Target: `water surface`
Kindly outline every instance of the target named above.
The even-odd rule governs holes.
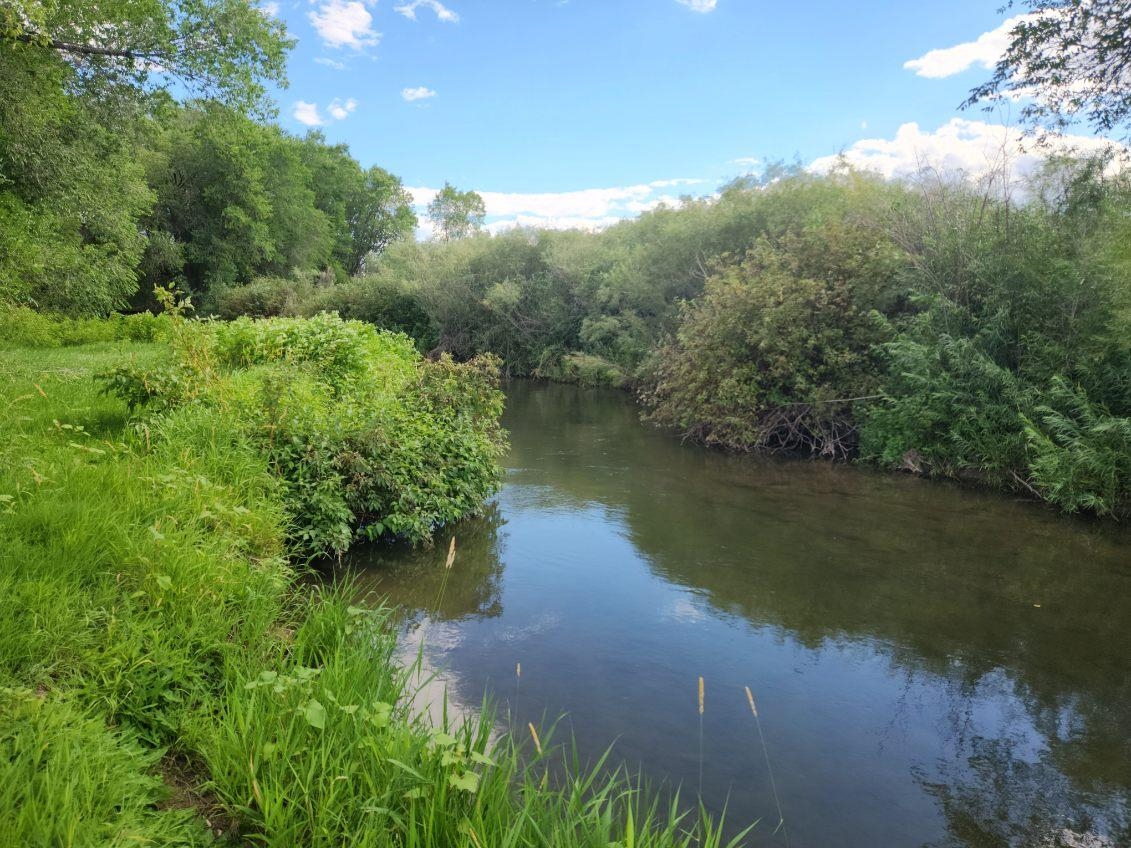
[[[361,550],[351,560],[365,590],[406,608],[406,645],[420,644],[457,701],[476,706],[486,692],[523,722],[562,715],[584,754],[594,757],[614,741],[616,755],[656,779],[678,784],[736,822],[762,821],[749,844],[807,846],[1131,846],[1131,536],[1126,529],[1056,515],[1035,504],[913,478],[825,464],[725,455],[692,447],[642,425],[627,398],[617,393],[521,382],[510,385],[505,423],[512,435],[505,485],[483,517],[457,525],[458,558],[440,595],[446,543],[431,551]],[[744,686],[756,697],[787,830],[773,833],[779,814]],[[707,688],[700,755],[697,677]]]

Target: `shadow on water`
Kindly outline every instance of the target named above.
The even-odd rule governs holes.
[[[793,846],[1131,846],[1131,538],[1125,529],[1058,516],[1034,504],[937,483],[828,464],[729,456],[686,446],[640,425],[635,408],[620,394],[519,382],[509,387],[507,421],[512,443],[505,486],[484,516],[455,526],[460,552],[437,608],[446,544],[431,551],[360,550],[351,563],[365,590],[404,607],[407,633],[427,625],[429,660],[445,670],[455,699],[477,705],[485,690],[511,707],[515,662],[523,663],[520,708],[524,716],[566,714],[584,754],[594,755],[616,739],[618,756],[655,778],[697,789],[700,764],[696,680],[705,677],[703,797],[736,822],[778,820],[744,687],[755,691]],[[770,825],[757,830],[753,844],[782,844]]]

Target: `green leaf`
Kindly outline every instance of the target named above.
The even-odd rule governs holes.
[[[326,712],[325,708],[317,699],[311,698],[307,703],[304,711],[304,715],[309,725],[322,731],[325,727],[326,719]]]
[[[466,772],[458,775],[456,774],[449,775],[448,782],[455,789],[471,793],[475,793],[478,789],[480,777],[477,773],[471,772]]]
[[[433,730],[431,736],[431,741],[436,747],[443,748],[455,746],[458,742],[455,738],[445,732],[437,730]]]

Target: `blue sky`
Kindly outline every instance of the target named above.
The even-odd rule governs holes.
[[[890,174],[908,170],[921,158],[970,170],[1012,138],[1007,107],[992,115],[957,108],[971,87],[985,79],[1006,38],[998,0],[954,0],[944,3],[870,2],[763,3],[752,0],[340,0],[278,0],[260,5],[285,21],[298,43],[289,63],[290,89],[276,93],[282,123],[296,133],[316,125],[331,142],[345,142],[364,165],[378,164],[401,177],[422,203],[445,181],[482,192],[495,227],[516,223],[593,226],[648,208],[664,198],[711,193],[724,181],[774,159],[810,165],[838,152]]]

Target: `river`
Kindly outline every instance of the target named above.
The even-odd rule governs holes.
[[[1126,528],[1062,516],[1034,503],[906,476],[823,463],[727,455],[690,446],[639,423],[638,411],[624,394],[519,381],[508,386],[507,426],[512,436],[504,486],[482,517],[457,524],[432,550],[360,549],[348,563],[364,592],[404,607],[406,646],[419,644],[458,704],[478,705],[486,692],[521,723],[564,716],[557,729],[591,758],[615,742],[615,756],[654,780],[678,786],[736,824],[760,820],[748,844],[822,848],[838,846],[1131,846],[1131,535]],[[457,536],[457,560],[439,597],[449,534]],[[748,685],[757,701],[764,749],[744,691]],[[698,677],[704,680],[702,728],[698,709]]]

